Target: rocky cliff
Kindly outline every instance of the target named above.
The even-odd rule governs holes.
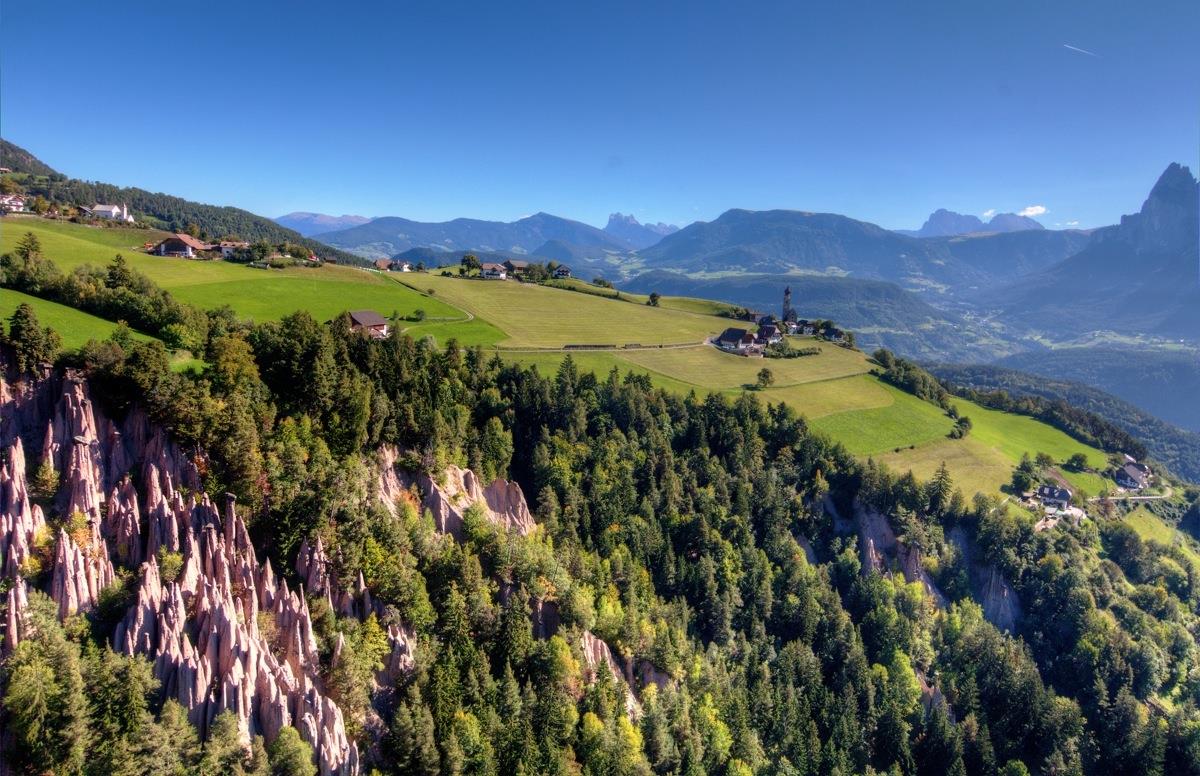
[[[12,579],[2,649],[10,652],[21,640],[28,585],[22,574],[47,587],[63,618],[93,609],[103,589],[114,582],[119,566],[135,570],[139,580],[135,601],[111,635],[114,649],[150,658],[165,695],[179,700],[203,735],[217,714],[227,709],[237,713],[244,737],[260,734],[271,742],[285,725],[294,726],[313,747],[322,774],[353,774],[358,772],[358,750],[347,737],[340,708],[323,692],[315,639],[303,586],[293,590],[275,574],[269,562],[260,564],[231,495],[219,506],[201,492],[197,456],[187,454],[136,410],[119,422],[107,418],[93,402],[86,382],[75,376],[46,376],[39,380],[0,385],[0,550],[4,575]],[[59,487],[49,502],[58,528],[51,534],[46,514],[30,500],[26,453],[30,440],[41,439],[40,456],[30,456],[28,462],[49,462],[59,474]],[[392,669],[411,667],[411,637],[394,627]],[[160,551],[179,554],[168,579],[159,564]],[[308,575],[328,595],[337,595],[324,571]]]
[[[415,486],[421,495],[423,508],[430,510],[439,531],[460,539],[465,512],[473,505],[478,505],[486,518],[500,527],[525,535],[533,531],[535,524],[519,484],[499,478],[484,486],[473,471],[450,464],[436,479],[424,472],[414,474],[397,465],[399,454],[394,448],[387,447],[380,451],[380,468],[379,489],[380,497],[389,509],[394,509],[398,499],[403,497],[404,492]]]

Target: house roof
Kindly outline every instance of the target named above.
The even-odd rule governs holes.
[[[743,341],[746,336],[754,337],[746,329],[735,327],[729,327],[718,336],[717,341],[720,342],[737,343]]]
[[[159,245],[173,240],[181,242],[195,250],[207,251],[213,249],[213,245],[203,242],[198,239],[186,234],[175,234],[164,239]]]
[[[493,270],[502,271],[506,270],[505,265],[493,262],[487,262],[481,264],[481,270]]]
[[[374,310],[362,310],[348,312],[353,325],[365,327],[386,326],[389,322]]]
[[[391,268],[392,261],[388,259],[379,259],[374,262],[374,266],[378,269],[386,270]]]
[[[1126,463],[1122,468],[1122,473],[1131,480],[1140,484],[1144,484],[1148,479],[1149,472],[1148,468],[1143,465],[1135,463]]]
[[[237,248],[249,248],[249,243],[245,241],[238,241],[222,240],[219,244],[220,247]]]
[[[1050,485],[1041,485],[1037,491],[1037,495],[1042,498],[1046,498],[1056,500],[1064,500],[1069,501],[1072,497],[1072,492],[1068,489]]]
[[[514,260],[510,259],[505,262],[506,265],[514,269],[524,269],[529,266],[529,262],[524,260]]]
[[[95,204],[91,209],[92,212],[99,212],[101,211],[111,213],[116,213],[121,211],[121,207],[114,205]]]

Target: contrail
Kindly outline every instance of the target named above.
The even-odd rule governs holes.
[[[1091,57],[1100,58],[1100,55],[1090,51],[1068,44],[1064,43],[1062,47]]]

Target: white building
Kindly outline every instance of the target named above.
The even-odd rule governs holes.
[[[0,195],[0,210],[7,212],[26,212],[26,200],[22,195],[14,194],[8,194],[4,195]]]
[[[120,221],[131,223],[135,221],[134,217],[130,214],[126,205],[117,206],[113,205],[96,204],[90,209],[93,216],[98,218],[102,218],[107,220]]]

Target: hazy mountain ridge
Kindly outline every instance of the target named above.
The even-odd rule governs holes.
[[[511,222],[502,222],[463,218],[442,222],[420,222],[398,217],[381,217],[361,225],[320,235],[322,241],[339,248],[371,258],[391,256],[414,247],[427,246],[450,250],[510,251],[530,253],[549,240],[555,239],[585,248],[595,249],[598,254],[606,252],[629,252],[633,246],[628,242],[589,225],[543,212]]]
[[[307,237],[312,237],[328,232],[340,230],[368,223],[373,219],[364,216],[350,215],[335,216],[312,212],[297,211],[272,219],[277,223],[293,230]]]
[[[1021,327],[1052,333],[1062,339],[1092,331],[1137,332],[1200,340],[1200,188],[1188,168],[1173,162],[1161,175],[1138,213],[1123,216],[1119,224],[1095,230],[1086,246],[1076,254],[1042,272],[1025,277],[996,294],[1006,319]]]
[[[1053,400],[1060,400],[1101,417],[1142,441],[1153,458],[1169,467],[1173,472],[1194,482],[1200,480],[1200,433],[1162,420],[1134,403],[1085,382],[1054,378],[1002,366],[933,364],[926,368],[938,378],[953,384],[982,391],[1005,391],[1014,396],[1031,395]]]
[[[626,241],[637,249],[641,249],[652,246],[658,242],[665,236],[678,231],[679,227],[661,222],[654,224],[641,224],[632,214],[626,215],[618,212],[610,215],[604,231]]]
[[[965,238],[919,238],[906,236],[864,221],[837,214],[786,210],[754,211],[729,210],[712,222],[698,222],[666,237],[656,245],[638,252],[646,266],[692,273],[717,272],[784,273],[795,271],[840,274],[919,286],[932,283],[951,293],[985,284],[1011,281],[1030,268],[1043,268],[1076,252],[1086,240],[1082,232],[1064,233],[1037,231],[1009,234],[980,234]]]
[[[961,235],[984,233],[1005,233],[1032,230],[1045,230],[1044,225],[1032,218],[1014,213],[1000,213],[993,215],[987,223],[973,214],[963,214],[940,207],[930,215],[919,230],[894,230],[903,235],[917,237],[947,237]]]
[[[1195,399],[1200,393],[1200,356],[1190,351],[1120,347],[1073,347],[1013,354],[997,361],[997,365],[1057,379],[1087,384],[1119,397],[1162,419],[1189,430],[1200,432],[1200,406]]]

